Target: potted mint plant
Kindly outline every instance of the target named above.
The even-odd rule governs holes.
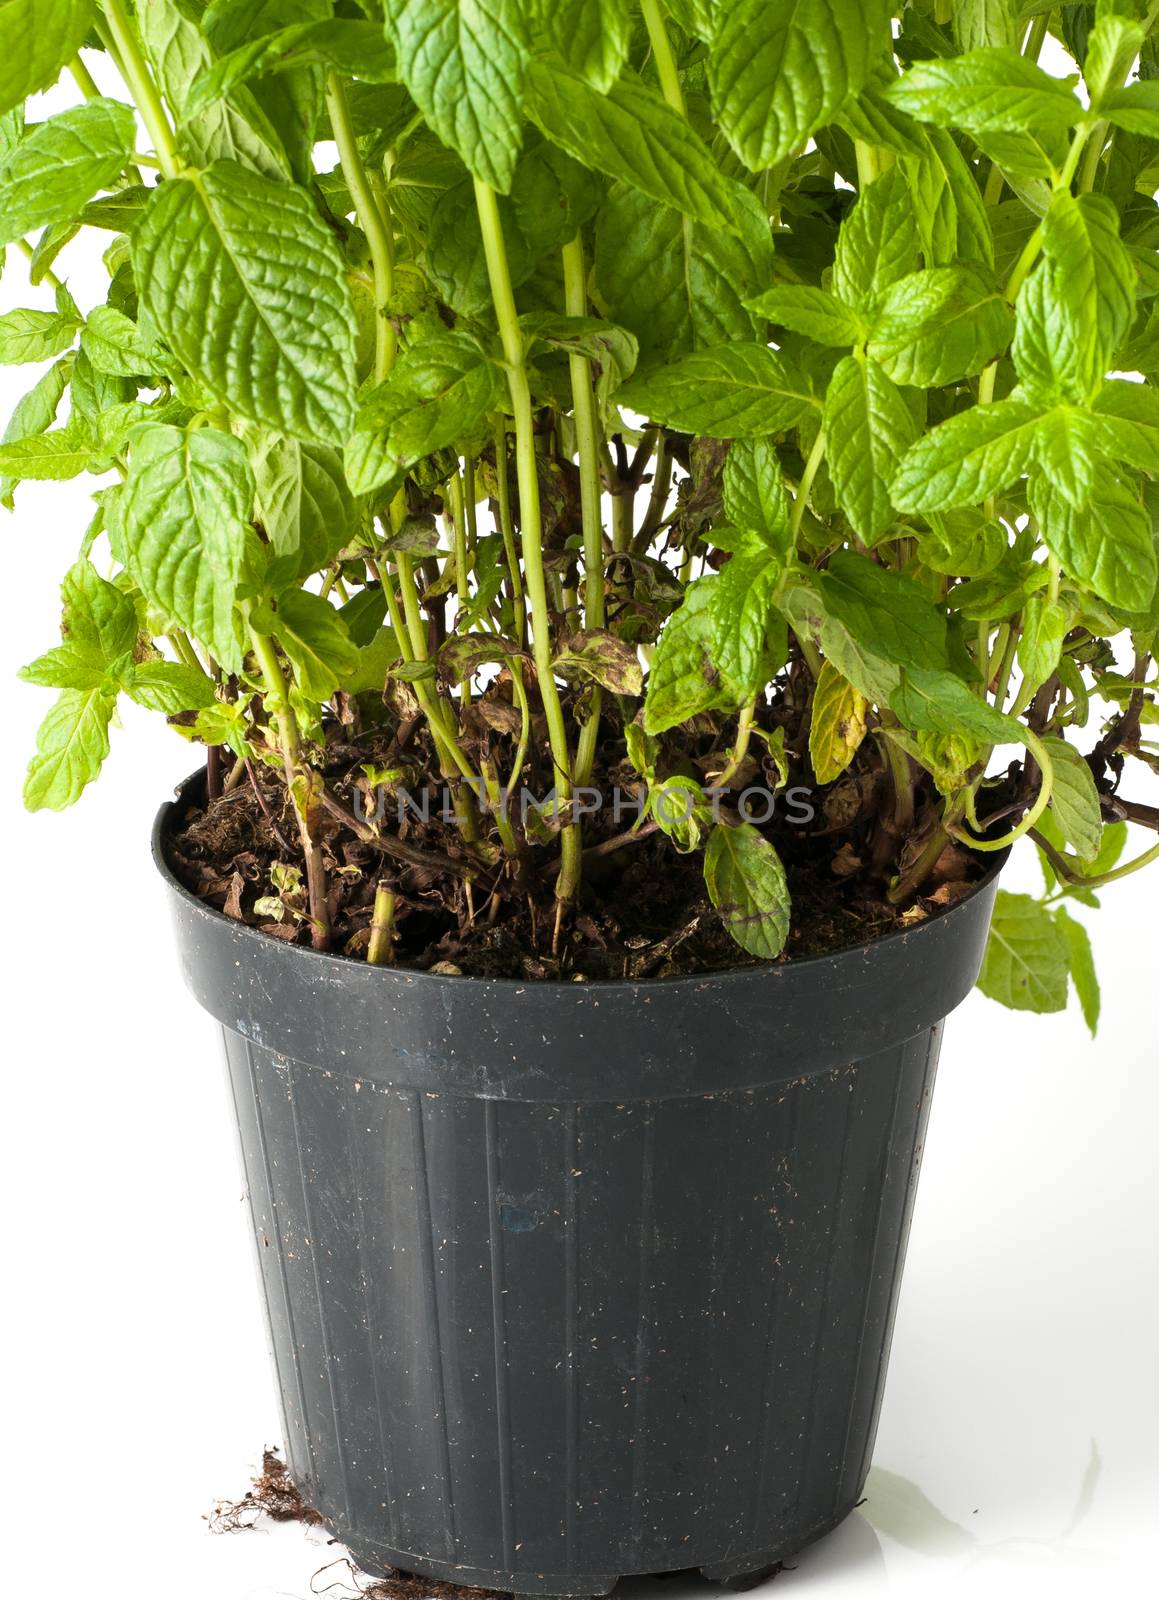
[[[93,522],[68,541],[61,636],[23,675],[54,694],[26,780],[30,808],[70,806],[102,769],[121,696],[156,711],[205,758],[156,827],[187,980],[224,1031],[294,1480],[362,1563],[527,1594],[605,1593],[621,1575],[691,1567],[740,1583],[833,1526],[858,1500],[870,1457],[942,1020],[974,983],[1012,1007],[1059,1011],[1073,988],[1093,1029],[1099,998],[1087,933],[1066,908],[1159,856],[1127,835],[1159,819],[1130,789],[1137,763],[1155,767],[1159,293],[1159,7],[1125,0],[1059,7],[1008,0],[823,0],[798,8],[751,0],[6,0],[0,7],[0,243],[27,256],[33,298],[0,316],[0,359],[38,364],[0,445],[3,502],[26,480],[96,475]],[[105,235],[105,301],[81,305],[68,286],[75,238]],[[998,892],[996,869],[1023,838],[1043,860],[1043,897]],[[64,77],[76,103],[44,118],[32,98]]]

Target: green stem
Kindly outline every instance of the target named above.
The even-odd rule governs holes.
[[[727,788],[742,766],[747,755],[751,740],[758,696],[754,695],[741,707],[733,750],[726,766],[713,780],[714,788]]]
[[[473,568],[478,546],[477,513],[477,491],[474,457],[466,455],[463,464],[463,485],[468,554]]]
[[[396,905],[396,895],[388,884],[380,883],[376,891],[367,957],[368,964],[384,965],[393,963],[394,924]]]
[[[122,0],[102,0],[104,11],[126,83],[148,130],[164,176],[170,179],[178,177],[184,169],[173,129]]]
[[[500,527],[511,586],[517,638],[521,644],[526,643],[527,632],[526,611],[521,571],[518,558],[512,512],[508,468],[506,424],[501,421],[495,435],[496,474]]]
[[[647,508],[640,528],[634,539],[633,548],[640,554],[646,553],[663,521],[671,486],[671,465],[667,437],[661,431],[657,439],[653,467],[653,475]]]
[[[371,569],[380,582],[386,601],[389,619],[404,661],[408,664],[428,659],[427,639],[413,578],[413,571],[406,557],[400,553],[398,561],[403,611],[389,574],[378,561],[371,562]],[[443,774],[449,781],[459,775],[475,780],[474,770],[457,743],[454,727],[450,724],[443,705],[431,692],[427,680],[416,680],[412,687],[435,741]]]
[[[790,529],[795,541],[801,527],[810,492],[823,458],[825,447],[824,429],[819,429],[805,464],[798,488],[791,515]]]
[[[101,92],[79,53],[68,63],[68,68],[75,82],[86,100],[100,98]]]
[[[469,558],[465,504],[462,480],[457,471],[450,481],[450,491],[454,547],[456,591],[460,616],[469,603]],[[470,705],[470,680],[465,678],[460,682],[460,694],[463,705]]]
[[[629,552],[632,546],[634,533],[634,511],[635,491],[631,486],[623,484],[618,480],[612,495],[612,537],[613,549],[616,554],[623,554]]]
[[[685,103],[675,59],[667,32],[659,0],[641,0],[641,9],[651,46],[661,91],[668,104],[682,115],[685,115]]]
[[[606,621],[599,438],[590,362],[584,355],[573,351],[568,355],[578,455],[585,576],[584,585],[584,622],[587,629],[603,629]],[[578,234],[562,251],[566,314],[575,317],[585,316],[587,309],[587,277],[582,237]],[[575,781],[581,787],[590,781],[599,736],[602,693],[598,685],[592,689],[590,715],[581,730],[576,754]]]
[[[1040,782],[1038,794],[1033,805],[1016,827],[995,840],[978,839],[954,828],[954,835],[974,850],[985,852],[993,852],[1005,849],[1022,837],[1036,825],[1048,805],[1053,791],[1054,779],[1054,769],[1049,753],[1037,735],[1027,727],[1022,732],[1028,749],[1039,766]]]
[[[265,703],[274,720],[287,788],[298,825],[301,846],[306,863],[312,942],[315,950],[326,951],[330,945],[330,925],[326,868],[303,790],[309,795],[312,775],[302,762],[300,733],[287,691],[286,682],[273,639],[251,628],[251,643],[266,687]]]
[[[1108,125],[1107,121],[1099,121],[1090,131],[1089,139],[1087,144],[1078,186],[1080,193],[1088,193],[1093,189],[1106,140]]]
[[[62,290],[65,286],[56,273],[50,269],[44,269],[39,276],[39,281],[46,283],[55,290]],[[31,263],[35,258],[35,250],[25,239],[17,239],[16,244],[22,255]]]
[[[526,689],[518,663],[513,663],[511,678],[513,692],[521,717],[521,729],[510,777],[505,791],[507,800],[510,801],[519,785],[529,746],[531,729],[531,711]]]
[[[1047,857],[1056,873],[1065,883],[1087,889],[1094,890],[1129,876],[1159,859],[1159,842],[1128,863],[1101,874],[1091,875],[1073,869],[1067,857],[1056,849],[1048,840],[1035,832],[1034,841]]]
[[[373,268],[376,322],[375,380],[381,383],[392,370],[397,355],[397,335],[389,314],[394,287],[395,252],[393,234],[361,160],[345,87],[341,78],[335,71],[327,76],[326,100],[343,174],[354,203],[357,219],[367,239]]]
[[[960,800],[948,805],[941,819],[935,824],[932,834],[910,866],[890,884],[886,898],[890,904],[901,904],[919,889],[951,840],[951,832],[960,818],[964,808]]]
[[[1014,302],[1023,284],[1036,262],[1042,247],[1042,225],[1038,224],[1028,239],[1008,279],[1004,292],[1007,301]],[[1057,175],[1052,185],[1052,192],[1056,193],[1069,189],[1091,129],[1088,124],[1075,130],[1062,171]],[[979,380],[978,403],[985,404],[992,403],[996,382],[998,364],[994,361],[983,372]]]
[[[505,359],[509,392],[515,422],[517,475],[520,495],[522,557],[532,621],[532,644],[538,685],[547,721],[548,735],[555,770],[555,786],[566,820],[561,831],[561,868],[556,888],[557,902],[562,908],[576,897],[582,869],[582,846],[579,827],[570,817],[572,779],[566,720],[553,670],[548,599],[543,557],[543,538],[531,392],[526,369],[524,340],[519,322],[496,194],[490,186],[476,177],[474,184],[489,279]]]

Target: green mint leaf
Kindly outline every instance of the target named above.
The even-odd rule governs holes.
[[[721,171],[719,164],[693,128],[655,92],[627,70],[605,96],[596,92],[584,79],[553,57],[533,59],[528,75],[528,114],[547,138],[583,164],[625,182],[658,201],[715,228],[730,232],[740,231],[738,185]]]
[[[772,6],[764,0],[736,0],[721,11],[709,54],[708,76],[714,109],[726,138],[750,170],[763,171],[797,150],[818,128],[833,121],[846,102],[863,88],[878,57],[889,45],[889,7],[880,0],[807,0]]]
[[[62,643],[20,671],[21,679],[47,687],[88,691],[98,689],[114,694],[121,663],[129,659],[137,637],[137,613],[132,601],[121,589],[101,578],[91,563],[84,559],[71,568],[62,585]]]
[[[722,474],[723,501],[725,513],[731,523],[783,558],[791,551],[790,508],[779,458],[769,439],[736,440],[729,451]]]
[[[16,441],[26,440],[44,433],[52,426],[72,373],[73,357],[67,356],[44,373],[30,391],[21,398],[14,409],[0,442],[0,448]],[[14,489],[21,473],[11,474],[5,469],[0,475],[0,504],[11,510],[14,503]]]
[[[62,631],[67,639],[98,653],[110,667],[133,650],[137,634],[137,615],[135,606],[123,589],[102,578],[90,560],[79,560],[67,573],[61,588],[62,609]]]
[[[737,208],[754,213],[742,234],[730,233],[696,222],[625,183],[612,183],[596,218],[594,279],[609,316],[633,332],[645,361],[670,360],[696,347],[760,339],[764,324],[744,302],[772,276],[772,234],[755,198],[743,191],[747,204]]]
[[[289,176],[289,158],[277,132],[251,90],[238,85],[229,101],[221,101],[196,112],[190,101],[192,85],[213,59],[209,41],[199,26],[198,9],[183,0],[151,0],[137,9],[137,23],[150,67],[178,126],[181,145],[196,164],[203,167],[219,161],[232,160],[275,180]]]
[[[560,316],[550,312],[532,312],[519,319],[529,340],[541,342],[545,347],[565,353],[579,353],[600,364],[601,374],[611,378],[610,391],[614,391],[631,375],[638,361],[638,342],[632,333],[614,323],[596,318]]]
[[[387,0],[387,20],[398,54],[399,74],[438,137],[457,152],[475,176],[505,194],[510,188],[523,138],[522,104],[531,44],[528,9],[520,0],[480,0],[466,7],[457,0]]]
[[[170,718],[187,711],[204,709],[215,705],[214,683],[205,673],[184,664],[158,660],[134,665],[128,669],[123,684],[124,690],[135,703]]]
[[[970,267],[940,267],[912,273],[892,284],[882,297],[867,348],[869,354],[896,383],[921,387],[942,386],[976,374],[1005,350],[1014,332],[1014,318],[1002,294],[991,279]]]
[[[719,823],[712,829],[705,855],[704,874],[709,896],[733,940],[749,953],[771,961],[783,950],[790,927],[790,898],[784,870],[776,850],[751,824],[743,823],[735,828]]]
[[[1043,1013],[1063,1011],[1067,1004],[1069,960],[1068,940],[1050,912],[1029,895],[998,891],[989,938],[978,985],[984,995],[1012,1009]]]
[[[422,458],[472,433],[502,398],[502,376],[474,339],[465,333],[447,332],[429,337],[406,352],[389,379],[370,395],[358,414],[356,428],[346,449],[347,479],[355,493],[369,493],[402,474]]]
[[[787,658],[787,640],[780,614],[773,609],[773,597],[781,572],[781,564],[765,549],[756,554],[735,554],[724,566],[713,584],[709,613],[711,658],[719,674],[746,698],[764,688]]]
[[[917,268],[922,244],[912,197],[902,172],[896,165],[866,188],[842,224],[838,238],[832,273],[832,294],[852,308],[869,314],[876,309],[877,298],[892,284]]]
[[[919,128],[923,143],[921,158],[903,163],[913,197],[915,220],[927,266],[974,264],[990,271],[995,266],[995,248],[990,216],[972,170],[948,130],[936,127]]]
[[[337,609],[323,598],[306,590],[289,590],[279,598],[276,611],[266,608],[254,613],[251,619],[257,630],[274,634],[291,665],[298,692],[314,704],[326,701],[358,665],[358,652]]]
[[[308,575],[326,566],[353,537],[355,516],[354,503],[345,479],[342,456],[330,447],[306,444],[263,430],[251,439],[251,459],[255,480],[258,519],[275,553],[267,578],[273,591],[303,581]]]
[[[841,675],[830,661],[825,660],[816,684],[810,720],[809,753],[817,782],[822,785],[830,784],[847,769],[866,735],[868,703],[864,695]]]
[[[0,316],[0,364],[11,365],[45,361],[57,356],[75,341],[78,323],[72,316],[32,309],[18,309]]]
[[[900,670],[873,641],[857,637],[828,609],[828,594],[821,587],[822,574],[818,574],[813,585],[800,582],[789,585],[779,598],[778,605],[798,638],[809,641],[822,650],[827,660],[873,704],[888,705],[900,682]]]
[[[82,422],[71,419],[65,427],[0,444],[0,472],[6,480],[65,480],[74,478],[86,471],[93,456],[95,443],[91,430]]]
[[[90,0],[8,0],[0,8],[0,115],[19,107],[33,94],[49,87],[80,48],[94,21],[94,12]]]
[[[1053,917],[1057,927],[1061,930],[1066,944],[1070,977],[1080,1004],[1084,1020],[1092,1036],[1096,1037],[1101,1008],[1101,994],[1094,961],[1090,937],[1085,927],[1060,906],[1054,910]]]
[[[599,92],[606,93],[618,78],[627,60],[632,31],[633,17],[629,0],[531,0],[531,9],[539,35],[561,52],[568,66]]]
[[[948,666],[946,619],[912,579],[881,566],[864,556],[840,549],[831,559],[827,568],[815,578],[828,615],[838,621],[856,642],[887,657],[895,665],[922,668]]]
[[[749,309],[774,323],[800,333],[823,345],[844,348],[860,343],[868,333],[868,326],[858,313],[824,290],[809,285],[779,285],[748,302]]]
[[[1001,523],[987,518],[979,508],[968,508],[960,511],[930,515],[931,532],[919,535],[919,555],[923,563],[939,573],[970,579],[991,572],[1008,552],[1008,536]]]
[[[616,398],[622,406],[648,414],[655,422],[704,436],[726,439],[760,436],[790,428],[804,419],[817,404],[804,379],[782,354],[759,345],[735,344],[690,354],[666,367],[635,376]]]
[[[1057,669],[1061,656],[1063,643],[1070,626],[1067,608],[1036,593],[1028,599],[1022,611],[1022,625],[1017,648],[1018,665],[1027,682],[1039,685],[1045,683]]]
[[[254,102],[264,114],[266,125],[275,131],[286,154],[295,180],[308,185],[314,178],[313,149],[323,127],[325,74],[321,66],[289,66],[282,62],[276,74],[253,82],[240,98],[243,106]],[[225,0],[219,4],[214,0],[205,12],[201,28],[219,58],[288,24],[329,21],[334,8],[331,0]],[[374,87],[356,83],[348,86],[348,93],[356,106],[376,94]],[[399,84],[390,93],[406,103],[409,113],[413,104]],[[382,8],[367,12],[368,19],[381,31]],[[356,122],[359,133],[366,131]]]
[[[986,48],[1018,45],[1021,40],[1023,7],[1015,0],[956,0],[953,10],[953,28],[955,40],[963,53]]]
[[[682,605],[670,616],[662,632],[648,677],[643,718],[645,733],[658,735],[702,711],[713,709],[737,709],[746,697],[741,687],[727,682],[714,657],[715,632],[712,604],[718,579],[713,576],[694,581],[688,588]]]
[[[253,539],[249,521],[254,502],[254,480],[245,448],[238,439],[208,427],[188,431],[162,424],[145,424],[133,436],[130,470],[114,514],[116,553],[151,605],[197,639],[206,643],[227,671],[239,671],[243,660],[233,611],[248,542]]]
[[[291,184],[273,182],[223,161],[194,178],[162,184],[132,239],[143,308],[170,350],[208,390],[239,415],[296,437],[325,444],[344,442],[354,417],[356,327],[342,261],[331,233],[304,192]]]
[[[24,803],[29,810],[62,810],[75,803],[86,786],[97,777],[110,748],[108,731],[115,706],[115,696],[98,689],[65,688],[39,727],[37,739],[37,753],[30,763],[24,787]]]
[[[1159,81],[1149,78],[1109,92],[1101,97],[1098,108],[1100,115],[1128,132],[1152,139],[1159,138]]]
[[[1024,132],[998,132],[978,133],[973,136],[981,151],[1001,169],[1003,174],[1028,205],[1041,213],[1050,202],[1050,189],[1065,163],[1068,141],[1065,133],[1055,126]]]
[[[1096,446],[1110,457],[1153,475],[1159,475],[1159,393],[1148,386],[1124,380],[1112,380],[1105,384],[1097,396],[1088,420]]]
[[[1064,840],[1072,846],[1081,861],[1088,862],[1098,854],[1102,837],[1102,821],[1099,797],[1091,769],[1078,750],[1060,737],[1048,736],[1042,741],[1050,756],[1054,774],[1050,806]]]
[[[962,679],[949,671],[911,668],[902,671],[900,685],[890,699],[890,707],[906,728],[951,736],[964,736],[986,744],[1023,743],[1022,725],[976,696]]]
[[[1134,316],[1135,272],[1120,238],[1117,213],[1104,196],[1085,194],[1075,198],[1065,191],[1056,196],[1041,225],[1045,258],[1025,284],[1019,298],[1019,333],[1013,350],[1023,384],[1031,391],[1056,397],[1083,401],[1098,391]]]
[[[1036,460],[1059,494],[1077,510],[1085,508],[1093,489],[1099,461],[1098,428],[1089,412],[1074,406],[1058,405],[1043,416],[1036,439]]]
[[[153,190],[143,185],[130,185],[93,200],[83,207],[76,218],[81,224],[96,227],[119,234],[130,234],[143,214]]]
[[[1097,468],[1088,507],[1077,511],[1046,474],[1036,474],[1030,481],[1029,500],[1046,544],[1068,574],[1110,604],[1134,612],[1146,611],[1152,602],[1157,578],[1156,550],[1151,521],[1132,484],[1109,466]]]
[[[132,152],[135,135],[134,117],[130,107],[100,97],[63,112],[34,128],[0,162],[0,245],[10,244],[33,230],[72,218],[97,191],[117,181]]]
[[[510,197],[515,223],[534,258],[562,248],[596,214],[604,194],[604,185],[594,174],[565,152],[545,139],[540,139],[523,152],[518,163]]]
[[[1101,7],[1100,12],[1087,37],[1086,55],[1083,64],[1083,74],[1092,106],[1098,108],[1110,86],[1121,84],[1147,36],[1143,24]]]
[[[677,774],[649,785],[649,812],[680,853],[687,854],[700,849],[712,824],[712,813],[700,785],[693,779]]]
[[[241,85],[264,75],[320,65],[369,82],[391,82],[396,75],[396,57],[380,26],[364,20],[327,19],[292,24],[238,46],[200,74],[192,84],[185,101],[186,118],[205,111],[220,99],[231,97]]]
[[[1040,407],[1018,398],[991,405],[978,405],[945,421],[916,442],[905,454],[890,490],[895,505],[902,511],[948,510],[972,505],[998,493],[1022,476],[1032,463],[1042,413]]]
[[[143,336],[137,324],[123,313],[107,305],[94,308],[87,319],[81,338],[81,349],[97,371],[115,376],[133,377],[147,375],[164,371],[168,359],[165,353]]]
[[[955,58],[918,61],[886,91],[886,97],[918,120],[980,132],[1072,126],[1084,114],[1082,106],[1066,83],[1048,74],[1013,48],[976,50]]]
[[[889,489],[901,457],[919,432],[912,413],[897,388],[874,359],[847,355],[835,369],[826,395],[823,424],[827,442],[827,459],[837,501],[859,538],[872,546],[888,531],[895,517]]]

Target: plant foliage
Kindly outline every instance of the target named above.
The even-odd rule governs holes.
[[[328,948],[335,733],[414,725],[455,798],[461,878],[554,887],[556,941],[585,894],[583,817],[573,793],[627,771],[676,852],[703,852],[707,897],[739,945],[762,959],[782,951],[793,908],[772,833],[741,818],[736,794],[757,772],[775,788],[802,774],[824,793],[860,774],[865,870],[900,909],[930,887],[948,850],[996,851],[1029,832],[1050,875],[1045,899],[1003,894],[981,985],[1010,1006],[1058,1010],[1072,981],[1093,1027],[1098,995],[1084,929],[1061,906],[1159,853],[1116,864],[1127,820],[1155,828],[1159,814],[1117,793],[1128,761],[1159,767],[1156,724],[1159,296],[1159,6],[1126,0],[1048,7],[1011,0],[726,0],[5,0],[0,6],[0,242],[27,255],[38,301],[0,316],[0,361],[40,364],[0,443],[0,496],[9,507],[22,480],[99,476],[96,518],[64,580],[62,639],[23,674],[55,692],[26,784],[31,808],[69,806],[101,769],[119,696],[152,708],[210,748],[210,793],[245,771],[278,783],[297,850],[265,894]],[[96,230],[106,240],[107,304],[79,307],[68,290],[70,246]],[[544,770],[552,778],[553,812],[513,818],[498,801]],[[78,103],[45,117],[26,100],[65,75]],[[1045,45],[1074,64],[1069,78],[1038,64]]]

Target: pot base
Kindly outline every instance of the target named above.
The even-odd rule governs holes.
[[[738,1593],[752,1589],[775,1575],[783,1565],[840,1525],[860,1501],[860,1494],[842,1510],[775,1551],[751,1552],[700,1563],[685,1563],[659,1571],[588,1575],[516,1572],[470,1567],[432,1560],[391,1549],[360,1536],[352,1536],[335,1525],[326,1524],[334,1537],[346,1547],[358,1568],[372,1578],[384,1581],[397,1573],[411,1574],[466,1588],[484,1589],[512,1595],[558,1597],[562,1600],[587,1600],[611,1594],[622,1578],[671,1576],[675,1572],[699,1572],[703,1578]]]

